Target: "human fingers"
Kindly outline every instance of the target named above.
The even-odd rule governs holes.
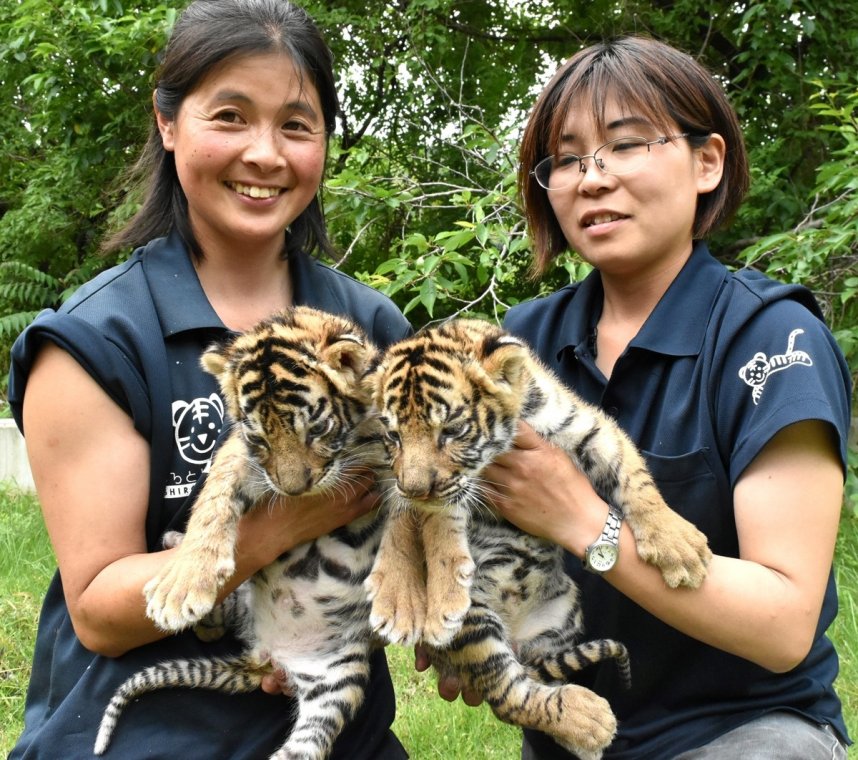
[[[477,707],[482,704],[483,700],[481,696],[475,691],[468,688],[462,689],[462,699],[465,704],[471,707]]]
[[[553,447],[530,426],[524,422],[520,422],[513,442],[513,446],[508,452],[497,457],[490,466],[501,468],[516,467],[520,460],[521,452],[535,453]]]
[[[461,692],[461,683],[458,678],[451,676],[443,676],[438,678],[438,694],[444,699],[449,702],[455,701],[459,696]]]
[[[261,683],[261,688],[264,692],[275,695],[295,696],[294,685],[284,669],[278,668],[263,676]]]
[[[514,441],[514,447],[518,449],[536,449],[546,444],[545,439],[536,432],[528,423],[521,421],[519,424]]]
[[[341,478],[343,482],[348,484],[357,493],[361,493],[375,489],[377,485],[376,477],[376,473],[370,468],[362,466],[350,466],[345,468],[342,472]]]
[[[422,645],[415,645],[414,649],[415,659],[415,668],[418,672],[422,672],[426,670],[432,665],[427,651]]]
[[[447,675],[438,678],[438,693],[444,699],[451,702],[456,700],[460,694],[465,704],[474,707],[479,706],[483,701],[479,694],[471,689],[463,688],[460,680],[456,676]],[[432,665],[426,648],[419,644],[414,647],[415,659],[415,669],[419,672],[425,671]]]
[[[457,699],[461,691],[461,685],[459,679],[454,676],[443,676],[439,675],[438,682],[438,693],[444,699],[451,702]],[[415,668],[418,672],[422,672],[426,670],[432,665],[427,650],[419,644],[414,646],[415,662]]]
[[[461,695],[463,701],[467,706],[476,707],[483,703],[482,697],[477,692],[472,689],[464,687],[461,682],[457,677],[448,675],[439,678],[438,685],[438,692],[441,697],[447,701],[453,702]]]
[[[272,556],[276,557],[302,543],[316,539],[360,518],[379,505],[380,496],[368,480],[355,484],[344,483],[339,487],[325,492],[294,497],[282,496],[268,503],[262,503],[242,517],[240,531],[243,545],[264,559]]]

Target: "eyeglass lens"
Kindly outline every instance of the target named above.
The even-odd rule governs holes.
[[[557,154],[544,159],[534,168],[534,174],[541,187],[548,189],[560,189],[576,181],[580,173],[586,170],[585,160],[592,158],[602,172],[608,174],[620,174],[629,173],[641,167],[646,160],[650,149],[650,144],[644,137],[623,137],[609,142],[597,149],[592,155],[580,157],[573,154]]]

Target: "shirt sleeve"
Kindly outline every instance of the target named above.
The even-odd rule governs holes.
[[[69,353],[112,399],[133,419],[136,429],[148,439],[151,428],[151,408],[146,387],[140,372],[126,354],[93,325],[68,313],[44,310],[18,338],[12,347],[9,383],[9,403],[19,429],[24,433],[22,410],[27,381],[36,356],[45,341],[50,341]]]
[[[742,473],[774,435],[789,425],[806,420],[820,420],[831,425],[837,436],[842,464],[845,472],[850,414],[850,373],[840,350],[831,334],[822,321],[801,304],[791,300],[780,300],[768,305],[752,316],[736,335],[724,353],[722,366],[713,373],[720,382],[714,392],[715,409],[714,413],[721,450],[729,455],[730,480],[734,485]]]

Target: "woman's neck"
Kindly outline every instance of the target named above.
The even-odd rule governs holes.
[[[610,378],[614,365],[640,330],[685,264],[687,257],[631,276],[627,275],[617,276],[602,272],[603,302],[602,312],[597,324],[596,341],[596,363],[606,378]]]
[[[275,312],[292,305],[292,285],[288,261],[278,252],[264,255],[254,254],[222,256],[215,252],[194,263],[202,288],[215,311],[228,328],[238,331],[246,330]]]

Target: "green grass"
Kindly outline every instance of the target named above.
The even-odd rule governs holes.
[[[52,552],[44,529],[40,510],[36,499],[0,483],[0,757],[5,757],[22,729],[23,723],[23,703],[28,680],[37,621],[42,599],[53,571],[54,564]]]
[[[438,696],[436,679],[432,671],[418,673],[414,668],[413,649],[401,647],[388,647],[387,655],[397,694],[397,716],[392,729],[415,760],[509,760],[520,756],[521,734],[519,730],[496,719],[486,705],[475,708],[468,707],[460,700],[449,704]]]
[[[22,729],[24,699],[36,625],[41,599],[53,571],[53,557],[43,527],[38,504],[35,498],[0,484],[0,757],[5,757]],[[475,709],[466,706],[460,701],[448,704],[437,696],[434,676],[429,673],[417,673],[413,667],[413,652],[409,649],[392,647],[387,652],[397,692],[397,717],[393,728],[415,760],[509,760],[518,756],[520,743],[518,731],[497,721],[485,706]],[[846,514],[842,519],[837,551],[837,568],[841,608],[831,634],[837,645],[841,661],[841,674],[837,684],[848,726],[853,737],[858,737],[858,515]],[[858,750],[849,755],[858,758]]]
[[[837,576],[840,608],[839,613],[829,633],[837,648],[840,661],[840,675],[835,685],[843,704],[843,710],[847,726],[853,741],[858,742],[858,513],[851,513],[843,516],[837,546],[835,567]],[[850,748],[849,756],[858,758],[858,743]]]

